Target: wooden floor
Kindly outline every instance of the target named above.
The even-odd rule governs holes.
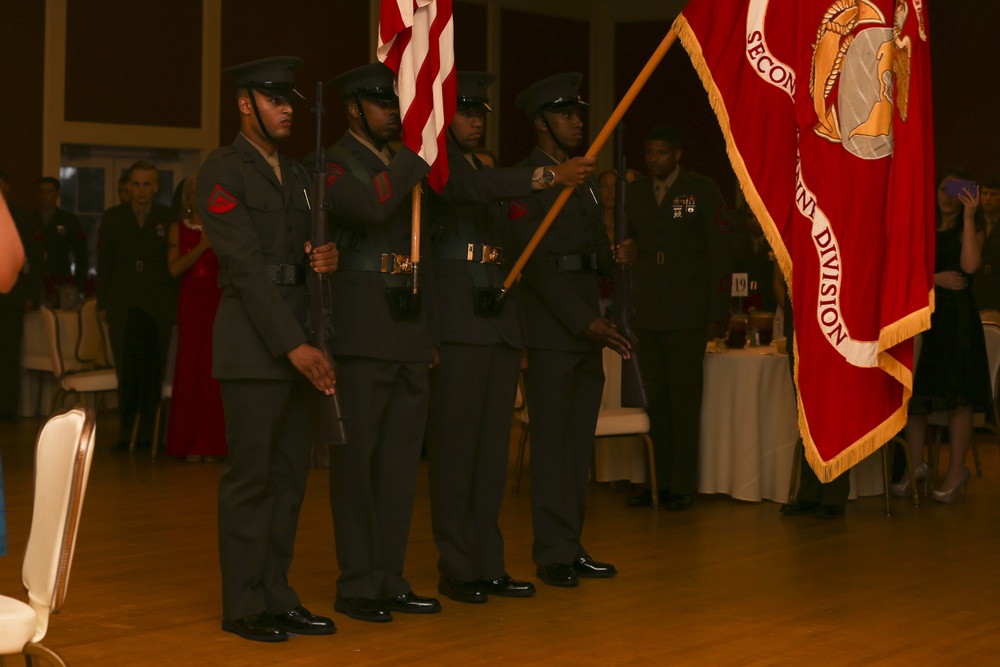
[[[594,557],[616,563],[621,575],[612,580],[582,580],[578,590],[540,586],[538,596],[524,600],[493,599],[481,606],[444,601],[444,613],[424,617],[398,614],[391,624],[365,624],[331,612],[337,571],[325,471],[311,471],[291,578],[308,609],[334,616],[340,631],[332,637],[292,637],[288,643],[270,645],[248,642],[220,631],[220,587],[216,540],[216,488],[221,467],[108,452],[116,432],[113,413],[102,418],[67,602],[62,613],[52,619],[46,642],[72,665],[235,665],[428,664],[709,665],[1000,665],[1000,455],[994,441],[980,435],[985,477],[972,479],[969,498],[949,507],[930,502],[917,509],[904,500],[893,500],[893,518],[886,518],[880,496],[849,502],[843,521],[780,517],[775,503],[743,503],[724,496],[698,496],[691,512],[679,513],[624,507],[629,485],[592,485],[584,542]],[[0,428],[11,554],[0,562],[0,593],[24,599],[19,575],[29,516],[33,442],[41,421],[26,420]],[[426,467],[421,466],[406,572],[418,594],[436,594],[436,553],[430,531]],[[509,572],[515,577],[535,578],[530,558],[530,482],[518,497],[508,494],[502,516]]]

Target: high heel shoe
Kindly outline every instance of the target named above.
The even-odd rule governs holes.
[[[932,492],[932,496],[935,501],[948,504],[955,502],[960,489],[965,488],[965,492],[966,498],[968,493],[968,486],[970,478],[970,473],[968,468],[964,468],[958,482],[955,486],[948,490],[936,490]]]
[[[891,485],[890,489],[893,496],[905,498],[911,496],[911,481],[908,476],[907,478]],[[924,480],[928,477],[931,468],[927,462],[923,462],[914,469],[914,477],[917,482]],[[926,481],[925,480],[924,490],[926,496]]]

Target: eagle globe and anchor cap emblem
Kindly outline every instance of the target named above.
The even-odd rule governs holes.
[[[893,115],[896,108],[903,122],[907,119],[910,78],[911,38],[900,35],[909,13],[908,0],[897,0],[892,25],[888,24],[882,10],[869,0],[838,0],[828,9],[818,30],[814,46],[809,90],[812,97],[818,121],[814,129],[816,134],[834,143],[841,143],[848,152],[863,159],[881,159],[893,154]],[[830,101],[836,87],[836,101]]]

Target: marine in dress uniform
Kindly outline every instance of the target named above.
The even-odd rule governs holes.
[[[176,291],[167,264],[168,230],[175,217],[171,210],[152,201],[157,188],[157,169],[151,162],[139,161],[129,168],[131,202],[105,210],[99,230],[97,307],[107,321],[118,381],[120,423],[119,440],[112,448],[118,451],[126,450],[135,420],[139,420],[138,442],[147,447],[152,440],[155,409],[160,397],[163,372],[173,324],[176,318]]]
[[[339,569],[335,609],[357,620],[383,622],[392,620],[392,612],[427,613],[441,611],[438,599],[416,595],[402,574],[427,411],[429,367],[435,359],[434,344],[432,271],[420,272],[420,295],[412,295],[411,234],[411,191],[429,171],[427,163],[405,147],[393,155],[387,143],[400,137],[401,124],[391,71],[379,62],[344,72],[329,83],[342,94],[349,130],[325,152],[332,237],[340,247],[340,268],[331,281],[332,323],[336,331],[329,347],[338,364],[338,390],[347,424],[348,444],[330,447],[330,491]],[[430,253],[423,249],[421,266],[430,268]]]
[[[486,169],[474,152],[482,136],[485,112],[490,111],[487,90],[496,75],[480,72],[458,72],[458,108],[447,134],[449,179],[441,196],[431,195],[429,213],[434,229],[432,236],[440,335],[440,364],[432,371],[428,431],[428,454],[432,527],[439,554],[440,592],[453,600],[474,603],[487,601],[488,594],[509,597],[527,597],[536,592],[533,583],[512,579],[505,570],[503,537],[497,524],[507,478],[511,417],[524,341],[515,284],[500,302],[495,299],[512,262],[505,200],[530,196],[533,191],[547,187],[541,183],[543,168]],[[577,158],[560,167],[568,182],[581,183],[593,169],[592,158]]]
[[[38,181],[40,208],[36,213],[37,223],[42,230],[44,250],[43,279],[53,291],[60,285],[73,283],[75,274],[75,283],[78,291],[84,293],[86,279],[89,269],[86,237],[78,217],[71,212],[57,207],[57,203],[60,186],[59,180],[50,176]]]
[[[578,577],[610,577],[616,574],[615,566],[593,560],[581,543],[586,504],[587,483],[604,380],[601,348],[606,345],[628,355],[628,344],[600,314],[598,302],[599,273],[612,276],[613,262],[611,247],[604,228],[597,184],[591,179],[576,189],[527,263],[519,290],[526,325],[527,343],[526,396],[531,417],[531,482],[534,543],[533,556],[539,578],[548,585],[578,586]],[[568,152],[584,141],[581,111],[586,105],[577,93],[583,76],[572,73],[554,76],[534,84],[517,96],[515,103],[528,116],[536,132],[537,146],[521,166],[543,167],[543,180],[554,182],[553,167],[567,160]],[[518,246],[525,246],[559,194],[556,187],[513,201],[508,214]]]
[[[297,162],[277,152],[277,143],[290,134],[293,100],[303,99],[293,87],[293,70],[303,62],[297,58],[274,57],[224,69],[235,78],[242,131],[231,145],[213,151],[199,171],[195,202],[220,265],[219,283],[223,291],[213,331],[213,376],[221,382],[228,454],[219,487],[219,546],[222,576],[223,610],[222,629],[250,640],[279,641],[290,634],[332,634],[336,629],[332,620],[308,612],[287,580],[309,465],[310,447],[316,433],[319,392],[333,391],[333,370],[324,354],[307,343],[308,294],[305,282],[306,246],[311,228],[308,175]],[[326,271],[336,268],[336,253],[330,243],[314,251],[312,263]]]
[[[640,362],[649,400],[650,436],[654,443],[658,481],[668,486],[660,488],[659,505],[669,510],[687,510],[697,489],[703,364],[706,339],[721,335],[728,313],[733,256],[733,246],[727,209],[717,185],[708,177],[680,168],[681,147],[675,129],[663,127],[652,130],[646,139],[646,161],[650,175],[634,181],[627,189],[627,218],[638,248],[638,260],[633,274],[635,315],[633,323],[641,348]],[[651,504],[651,494],[630,498],[630,504]]]

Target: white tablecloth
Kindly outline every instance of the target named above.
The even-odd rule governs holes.
[[[758,501],[766,499],[784,503],[787,499],[795,444],[798,438],[796,407],[787,356],[775,354],[771,346],[706,354],[704,364],[704,387],[701,420],[699,487],[700,493],[724,493],[741,500]],[[602,442],[598,439],[595,452],[597,482],[626,479],[638,484],[646,481],[645,452],[641,440]],[[876,454],[852,469],[852,497],[882,493],[881,457]]]

